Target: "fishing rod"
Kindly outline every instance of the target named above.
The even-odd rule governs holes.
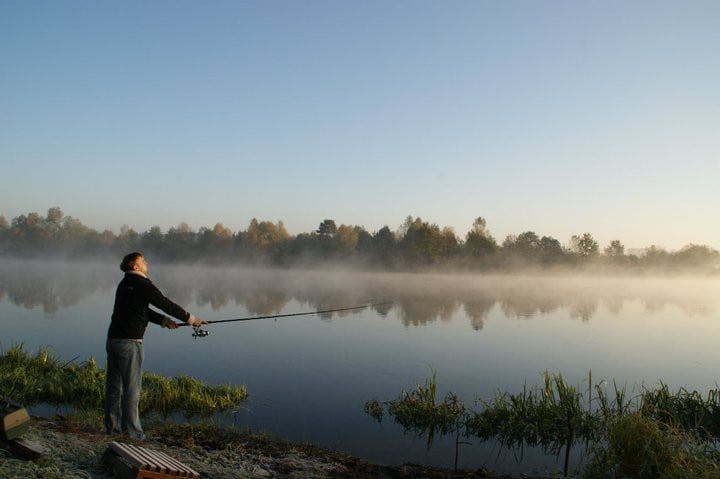
[[[349,307],[293,313],[270,315],[256,316],[218,320],[209,320],[204,324],[217,324],[222,323],[246,321],[266,319],[273,319],[309,315],[337,312],[348,311],[389,304],[393,302],[387,301],[385,302],[371,303]],[[205,337],[210,333],[199,326],[193,326],[193,337]],[[189,326],[189,323],[181,323],[177,326]]]

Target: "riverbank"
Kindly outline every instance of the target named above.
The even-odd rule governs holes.
[[[273,478],[352,478],[403,479],[408,478],[443,479],[508,479],[511,477],[484,470],[454,471],[417,465],[387,466],[368,463],[347,454],[326,450],[305,444],[295,444],[261,435],[244,432],[229,432],[211,426],[169,425],[157,425],[146,428],[148,439],[139,444],[147,448],[162,451],[197,471],[202,479]],[[34,417],[29,430],[23,437],[42,446],[47,452],[44,458],[32,461],[21,460],[0,448],[0,477],[8,479],[112,479],[112,475],[100,461],[109,441],[131,442],[124,436],[106,436],[98,427],[66,418],[51,419]]]

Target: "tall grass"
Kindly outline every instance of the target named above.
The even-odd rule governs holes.
[[[691,391],[681,388],[675,393],[671,392],[666,384],[661,383],[658,388],[651,390],[644,390],[641,395],[641,413],[662,423],[675,425],[686,431],[693,431],[709,439],[720,439],[720,391],[716,389],[709,390],[704,398],[698,391]]]
[[[576,441],[594,438],[597,434],[599,423],[589,407],[584,403],[583,396],[579,389],[567,383],[560,374],[552,375],[546,372],[543,376],[543,387],[530,389],[525,385],[519,394],[498,393],[493,400],[481,403],[482,407],[479,412],[470,412],[468,416],[467,433],[485,440],[494,439],[509,448],[517,448],[526,445],[533,447],[540,446],[548,453],[559,454],[565,448],[564,475],[568,473],[570,452]]]
[[[105,381],[105,370],[98,368],[94,357],[75,365],[74,360],[64,361],[51,355],[47,349],[41,349],[34,355],[29,354],[22,345],[14,345],[6,351],[0,351],[0,389],[3,395],[27,405],[46,403],[53,405],[67,405],[82,410],[103,409]],[[246,386],[227,385],[212,386],[187,376],[169,378],[150,373],[144,373],[140,405],[141,414],[153,413],[168,415],[174,412],[184,412],[188,414],[209,414],[216,411],[239,407],[248,397]]]
[[[385,407],[389,415],[407,431],[412,431],[421,436],[428,436],[428,448],[432,443],[433,437],[438,433],[442,435],[457,432],[464,422],[465,406],[454,393],[448,392],[441,402],[437,402],[437,384],[435,371],[430,378],[423,384],[417,383],[415,389],[408,391],[403,390],[397,398],[383,403],[373,400],[366,402],[364,410],[379,422],[382,420]]]
[[[655,420],[643,415],[639,410],[617,417],[607,424],[606,432],[602,440],[592,444],[588,460],[582,472],[583,479],[627,478],[640,479],[717,479],[720,475],[720,459],[717,448],[711,443],[690,432]]]
[[[466,423],[466,408],[460,399],[452,392],[448,392],[442,401],[437,402],[437,385],[436,374],[433,370],[432,376],[422,384],[416,383],[415,389],[410,391],[402,391],[396,399],[383,402],[376,400],[367,401],[364,406],[365,412],[379,422],[383,419],[385,408],[392,418],[407,432],[413,432],[421,437],[426,436],[428,450],[432,445],[435,435],[455,434],[455,468],[457,468],[459,446],[468,443],[459,440]]]

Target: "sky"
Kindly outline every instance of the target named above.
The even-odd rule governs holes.
[[[461,239],[480,215],[497,241],[529,230],[568,245],[572,235],[590,232],[602,247],[617,239],[630,249],[657,245],[674,251],[690,243],[720,248],[720,8],[719,1],[379,0],[136,1],[0,0],[0,214],[7,219],[56,207],[94,229],[118,231],[123,224],[142,232],[157,224],[164,230],[185,222],[196,230],[219,222],[236,232],[246,229],[251,219],[284,223],[291,235],[315,230],[325,218],[374,232],[386,225],[395,230],[410,216],[453,229]]]

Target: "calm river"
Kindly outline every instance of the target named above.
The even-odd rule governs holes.
[[[212,320],[340,308],[373,302],[391,301],[385,306],[341,313],[208,325],[208,337],[193,339],[190,328],[169,331],[150,324],[146,335],[145,370],[165,375],[187,374],[211,383],[247,384],[251,398],[244,409],[219,416],[225,423],[348,452],[374,462],[393,463],[413,462],[453,467],[455,437],[437,438],[428,450],[426,439],[405,432],[388,417],[380,425],[362,411],[368,399],[390,400],[436,373],[440,399],[451,390],[473,409],[478,398],[490,400],[496,391],[519,392],[524,384],[539,385],[543,371],[561,373],[570,383],[586,389],[589,369],[595,382],[604,379],[627,385],[630,391],[660,383],[702,391],[717,387],[720,370],[720,279],[523,276],[423,275],[195,268],[150,264],[150,276],[166,295],[197,315]],[[31,352],[46,346],[58,357],[80,361],[94,356],[103,366],[105,337],[117,282],[123,276],[115,264],[1,261],[0,266],[0,349],[21,343]],[[517,462],[520,453],[472,439],[460,449],[459,467],[487,467],[506,472],[541,472],[561,469],[563,460],[534,451],[523,451],[523,464]]]

